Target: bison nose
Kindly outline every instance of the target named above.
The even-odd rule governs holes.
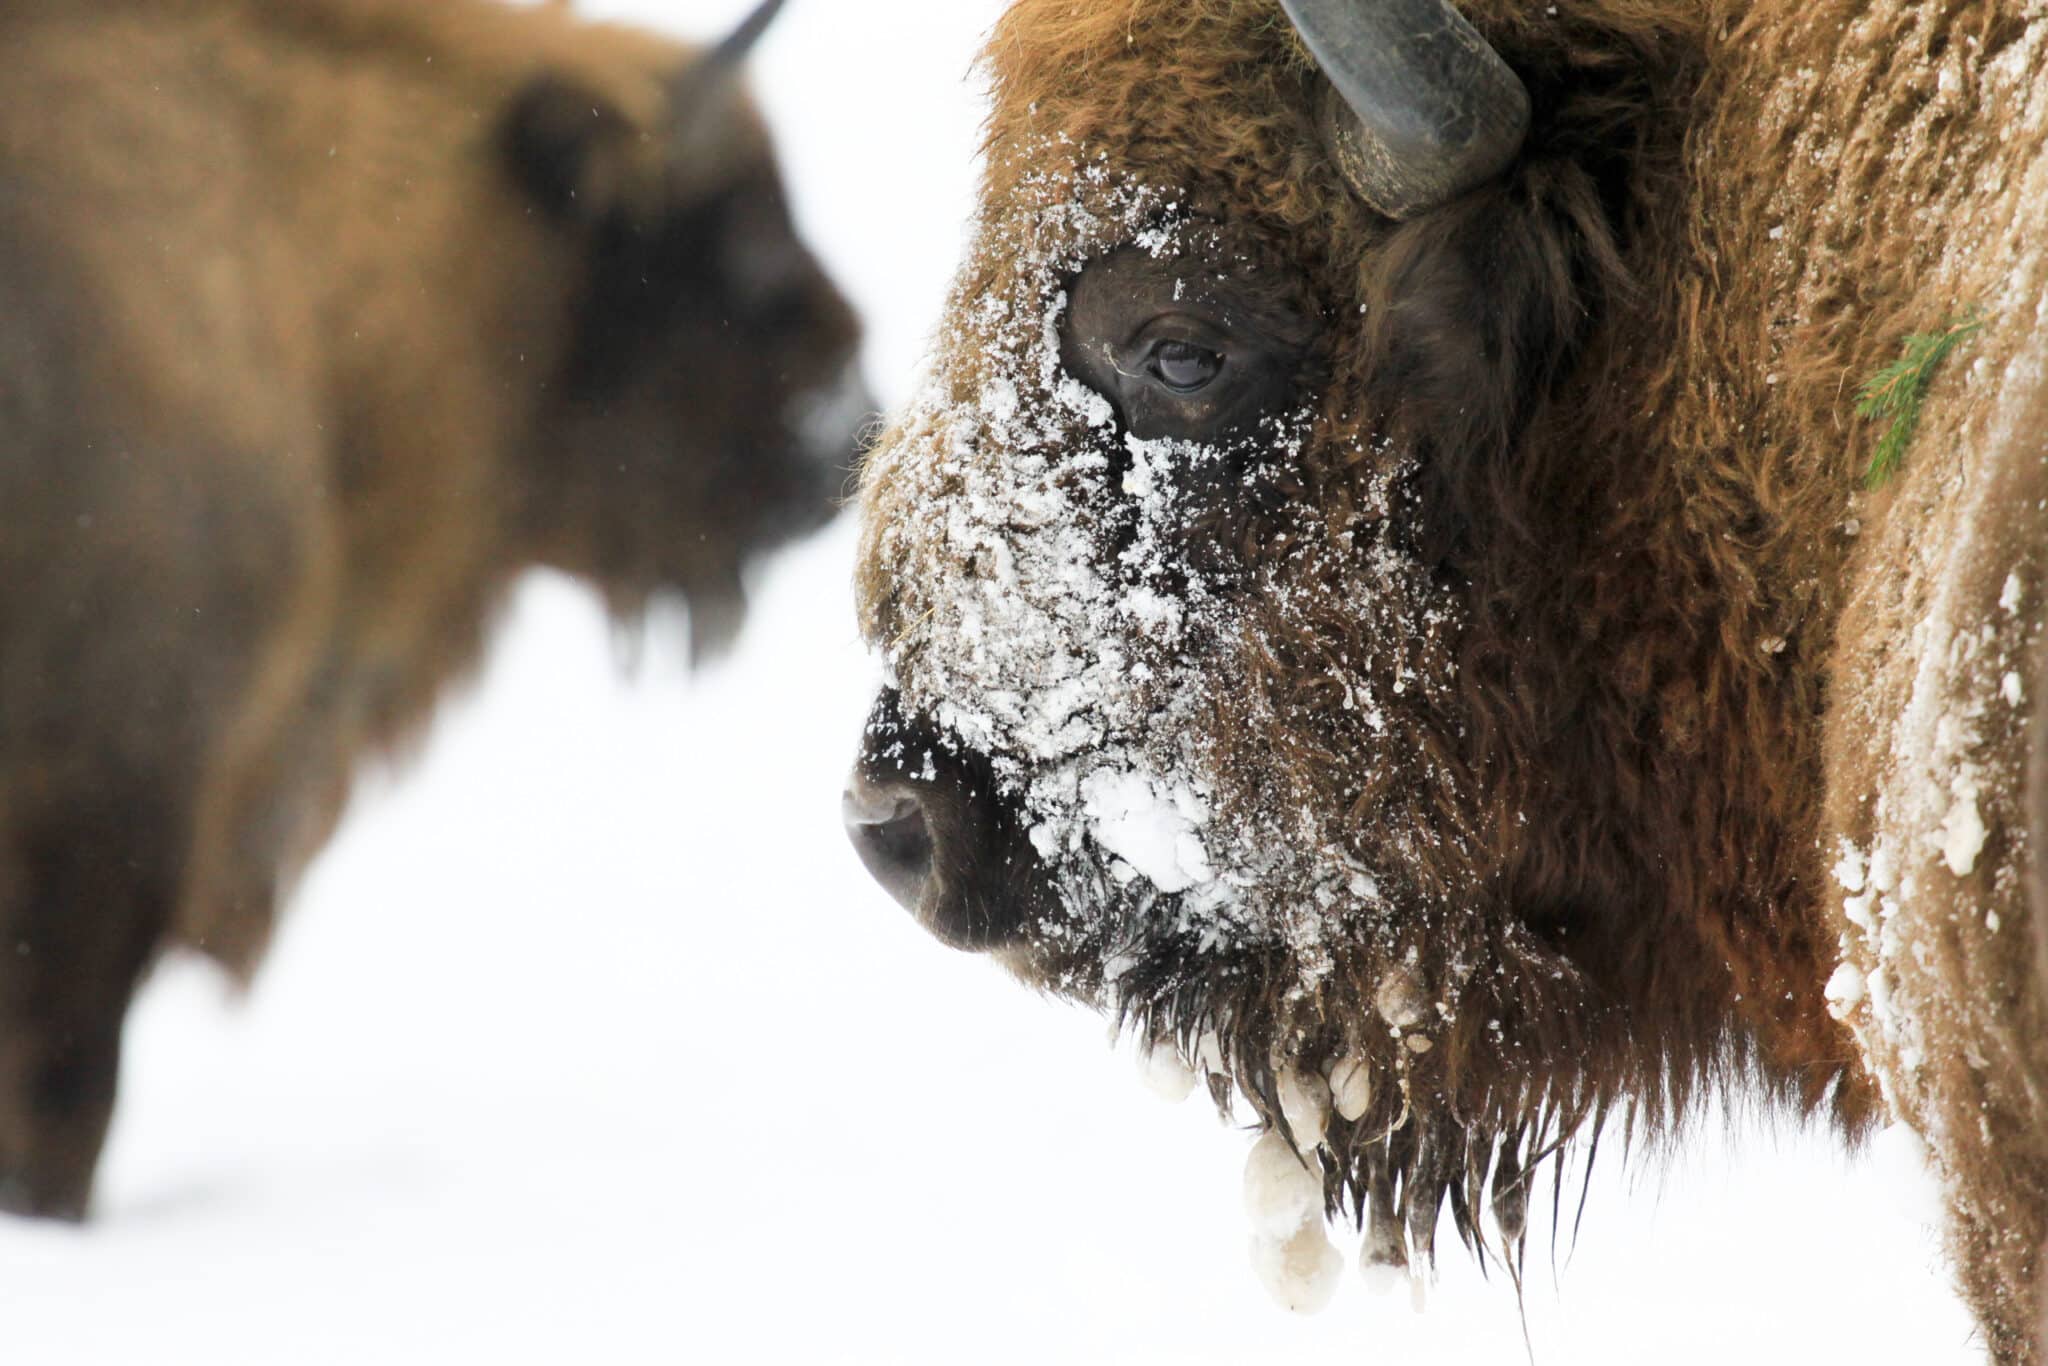
[[[1028,925],[1045,918],[1049,888],[1043,881],[1016,802],[1000,797],[990,759],[945,737],[922,718],[905,715],[899,694],[885,689],[871,714],[842,806],[849,837],[864,864],[888,893],[944,944],[968,951],[1000,950],[1017,944]]]
[[[915,914],[931,873],[933,845],[922,802],[909,789],[873,784],[857,773],[852,779],[842,799],[842,812],[848,836],[866,869],[901,906]]]

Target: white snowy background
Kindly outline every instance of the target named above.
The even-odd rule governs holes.
[[[365,779],[346,827],[307,877],[273,957],[246,1001],[200,965],[167,964],[139,1002],[96,1221],[85,1231],[0,1223],[0,1363],[70,1363],[1211,1362],[1519,1362],[1525,1355],[1513,1291],[1450,1254],[1425,1312],[1370,1295],[1353,1276],[1325,1315],[1292,1319],[1271,1306],[1248,1270],[1237,1183],[1249,1140],[1196,1102],[1170,1108],[1151,1098],[1090,1016],[1027,995],[986,963],[940,948],[868,882],[839,832],[838,794],[874,678],[849,613],[850,527],[841,524],[766,570],[751,626],[730,660],[692,678],[673,629],[654,632],[637,675],[621,676],[608,629],[587,593],[556,577],[525,584],[483,677],[449,704],[423,755]],[[1893,1137],[1853,1162],[1822,1135],[1717,1120],[1672,1162],[1596,1172],[1580,1238],[1531,1256],[1527,1322],[1538,1363],[1971,1362],[1979,1357],[1939,1262],[1931,1198],[1908,1143]],[[961,241],[980,106],[967,69],[995,0],[796,0],[763,46],[757,80],[782,138],[802,225],[870,318],[870,376],[884,400],[903,399]],[[741,1],[591,3],[587,10],[706,35],[739,14]]]

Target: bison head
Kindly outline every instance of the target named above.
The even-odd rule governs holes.
[[[616,610],[630,612],[660,589],[688,595],[693,642],[716,646],[738,621],[741,565],[749,555],[821,524],[844,493],[856,452],[856,432],[872,411],[853,362],[858,332],[854,314],[795,233],[765,128],[738,83],[738,64],[780,4],[768,0],[725,42],[682,63],[643,110],[630,110],[565,73],[538,75],[511,106],[501,133],[518,183],[577,267],[569,272],[571,336],[531,443],[534,468],[521,511],[540,558],[597,582]]]
[[[1627,1096],[1649,1122],[1674,1113],[1699,1082],[1744,1066],[1814,1101],[1839,1077],[1842,1042],[1820,1023],[1815,1047],[1756,1043],[1761,1024],[1818,1017],[1723,920],[1776,904],[1798,814],[1722,801],[1754,754],[1703,750],[1695,666],[1714,632],[1689,584],[1651,583],[1637,536],[1661,495],[1623,381],[1655,360],[1661,302],[1637,278],[1641,260],[1677,239],[1675,92],[1685,88],[1694,38],[1596,9],[1469,6],[1507,63],[1441,4],[1119,4],[1083,16],[1062,0],[1018,0],[987,48],[994,96],[976,237],[938,340],[928,389],[870,455],[863,491],[862,618],[889,671],[845,802],[853,841],[880,880],[942,940],[994,954],[1029,985],[1090,1002],[1237,1087],[1306,1153],[1320,1145],[1328,1202],[1374,1223],[1376,1256],[1426,1255],[1443,1205],[1470,1241],[1491,1207],[1503,1252],[1519,1247],[1527,1172]],[[1342,1071],[1340,1118],[1304,1133],[1283,1093]]]

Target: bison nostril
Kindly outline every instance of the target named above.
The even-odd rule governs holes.
[[[848,835],[865,867],[900,905],[915,913],[931,871],[933,844],[921,802],[904,789],[881,789],[856,777],[844,794],[842,808]]]

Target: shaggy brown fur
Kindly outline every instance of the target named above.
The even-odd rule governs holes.
[[[1487,1202],[1514,1241],[1532,1163],[1622,1108],[1636,1129],[1666,1126],[1711,1085],[1748,1086],[1855,1133],[1891,1113],[1926,1135],[1950,1197],[1957,1272],[1997,1361],[2037,1359],[2039,1252],[2048,1227],[2048,1054],[2033,933],[2029,737],[2041,670],[2048,448],[2048,269],[2038,231],[2048,204],[2048,16],[2016,0],[1783,0],[1697,7],[1652,0],[1465,1],[1460,7],[1532,89],[1530,145],[1501,181],[1403,225],[1378,219],[1349,196],[1312,136],[1316,77],[1271,0],[1017,0],[986,53],[994,87],[979,252],[960,284],[939,375],[962,405],[1005,365],[974,304],[1018,292],[1011,243],[1051,196],[1146,184],[1297,269],[1327,322],[1317,361],[1330,375],[1287,509],[1252,519],[1236,547],[1270,587],[1204,730],[1224,804],[1303,803],[1326,814],[1365,863],[1402,881],[1415,918],[1391,925],[1361,919],[1311,993],[1285,942],[1217,960],[1159,943],[1119,981],[1118,1005],[1156,1037],[1222,1033],[1240,1081],[1274,1116],[1272,1066],[1361,1049],[1399,1082],[1330,1144],[1331,1201],[1406,1225],[1422,1248],[1444,1202],[1469,1240]],[[916,706],[920,654],[963,567],[906,530],[947,487],[905,429],[870,464],[862,611]],[[1904,474],[1874,495],[1858,491],[1874,432],[1851,415],[1854,390],[1903,340],[1973,306],[1986,328],[1936,380]],[[1347,556],[1301,549],[1340,528],[1425,564],[1463,609],[1455,632],[1432,634],[1365,593]],[[1428,990],[1459,998],[1418,1057],[1381,1027],[1374,996],[1412,950]],[[1030,982],[1088,988],[1103,977],[1027,930],[1005,956]],[[1422,682],[1386,706],[1392,741],[1366,733],[1344,680],[1399,667]],[[1387,450],[1416,456],[1385,525],[1370,512]],[[1047,165],[1099,160],[1077,189]]]
[[[113,1097],[122,1016],[138,974],[164,944],[183,940],[247,974],[267,939],[280,886],[329,833],[355,761],[420,722],[437,690],[475,660],[491,607],[520,567],[547,563],[591,578],[625,614],[661,591],[688,595],[694,631],[710,642],[737,614],[744,558],[823,520],[852,460],[852,414],[836,435],[804,423],[849,369],[856,331],[848,308],[792,234],[763,128],[726,76],[675,85],[697,54],[644,35],[476,0],[7,0],[0,9],[0,528],[0,1208],[81,1215]]]

